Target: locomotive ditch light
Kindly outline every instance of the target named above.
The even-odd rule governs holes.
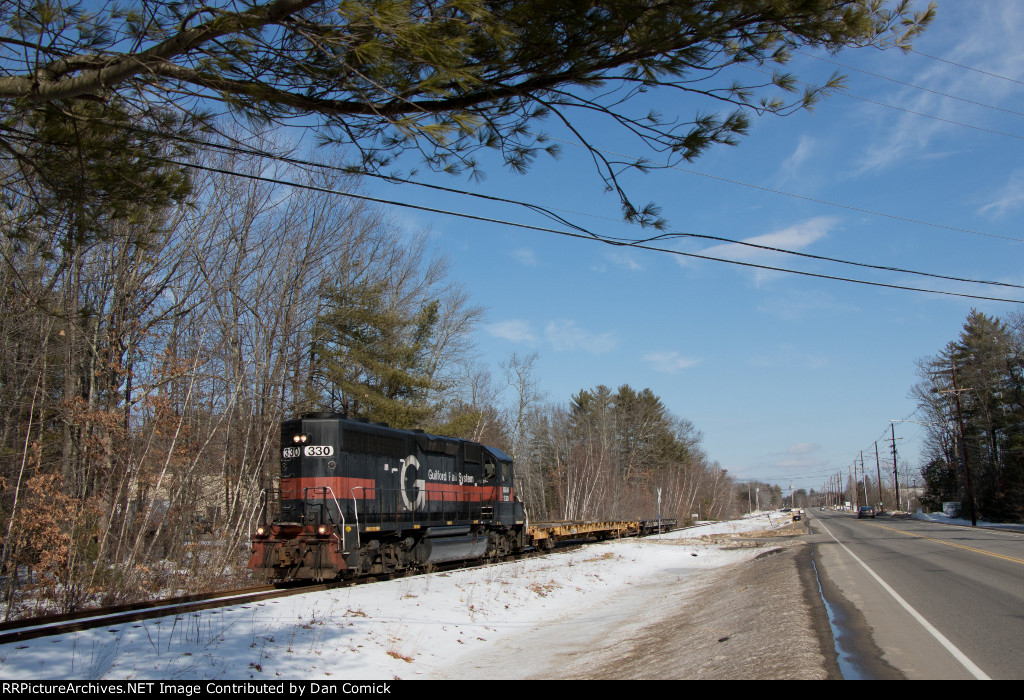
[[[330,531],[330,527],[325,524],[320,524],[317,529],[317,534],[320,536],[327,536]]]
[[[263,526],[258,526],[254,534],[258,537],[264,537],[268,534],[266,530]]]

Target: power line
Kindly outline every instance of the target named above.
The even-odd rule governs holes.
[[[988,133],[1020,140],[1024,140],[1024,136],[951,120],[933,115],[889,104],[843,91],[837,94],[864,102],[941,122]],[[794,79],[793,83],[804,85],[813,89],[821,89],[821,87],[804,81]],[[767,71],[748,66],[742,66],[748,70],[769,74]]]
[[[1014,115],[1024,116],[1024,112],[1017,111],[942,92],[929,88],[902,81],[882,74],[876,73],[845,64],[823,57],[801,51],[795,51],[795,53],[840,67],[844,69],[853,71],[900,85],[946,98]]]
[[[1018,238],[979,231],[890,214],[793,193],[753,184],[738,180],[710,174],[676,165],[667,165],[666,168],[710,179],[737,185],[761,191],[861,213],[914,224],[974,235],[1018,242],[1024,242],[1024,238]],[[628,155],[606,149],[594,148],[595,151],[623,158],[630,158],[632,162],[638,160]],[[585,147],[580,143],[549,136],[549,140],[561,142],[570,145]]]
[[[645,239],[636,239],[599,235],[555,213],[549,208],[528,202],[474,192],[382,174],[364,171],[354,172],[349,168],[252,149],[178,136],[168,136],[149,130],[131,127],[140,132],[238,154],[265,158],[290,164],[325,169],[344,173],[378,178],[391,183],[407,184],[497,202],[512,204],[534,211],[598,240],[611,244],[632,247],[643,247],[648,243],[663,240],[688,238],[715,241],[822,261],[890,272],[894,272],[950,281],[1023,289],[1024,285],[986,280],[980,280],[846,260],[796,251],[713,235],[684,232],[667,233]],[[875,283],[822,275],[826,278],[869,284]],[[704,256],[708,259],[744,265],[740,262]],[[28,136],[19,130],[7,127],[5,130]],[[796,274],[814,274],[791,270],[779,269]],[[677,254],[697,256],[670,250],[661,250]],[[291,186],[302,187],[299,183],[282,182]],[[507,225],[522,226],[516,223],[495,221]],[[934,290],[915,290],[938,293],[948,293]],[[413,206],[399,202],[396,206]],[[241,176],[233,171],[220,171]],[[352,193],[342,193],[337,194],[356,196]],[[992,299],[988,297],[974,297],[969,298]],[[461,214],[441,211],[453,215]]]
[[[687,238],[709,240],[812,259],[883,271],[914,275],[950,281],[1024,289],[1024,285],[986,280],[981,280],[846,260],[796,251],[713,235],[684,232],[665,233],[646,239],[635,239],[623,237],[601,236],[557,214],[553,210],[542,205],[493,195],[489,195],[415,180],[365,171],[358,171],[359,175],[377,178],[390,183],[406,184],[490,201],[517,205],[551,218],[556,221],[595,238],[601,238],[631,246],[663,240]],[[326,169],[351,174],[349,169],[325,163],[278,155],[252,149],[195,140],[194,143],[245,155],[257,156],[297,165]]]
[[[796,251],[713,235],[684,232],[667,233],[645,239],[634,239],[623,237],[600,236],[558,215],[544,206],[528,202],[474,192],[390,176],[364,172],[360,174],[382,179],[389,182],[406,184],[498,202],[518,205],[547,216],[572,228],[597,238],[617,241],[630,246],[664,240],[687,238],[709,240],[812,259],[884,271],[901,273],[951,281],[1024,289],[1024,285],[959,277],[840,259]],[[341,168],[299,159],[285,158],[288,162],[315,167],[323,167],[341,170]]]
[[[709,240],[812,259],[883,271],[914,275],[950,281],[1024,289],[1024,285],[986,280],[980,280],[846,260],[796,251],[713,235],[684,232],[667,233],[645,239],[635,239],[623,237],[601,236],[557,214],[550,208],[529,202],[475,192],[383,174],[366,171],[353,172],[350,168],[277,154],[248,147],[224,144],[179,136],[168,136],[146,129],[130,127],[140,132],[237,154],[259,157],[286,163],[381,179],[387,182],[405,184],[467,196],[493,202],[499,202],[521,206],[595,238],[601,238],[631,246],[663,240],[687,238]],[[7,129],[23,134],[19,130]]]
[[[191,163],[167,159],[163,161],[170,164],[280,185],[359,199],[393,206],[413,209],[541,232],[548,233],[621,247],[627,247],[763,270],[870,286],[990,301],[1024,304],[1024,300],[1019,300],[921,288],[849,278],[733,260],[663,248],[637,243],[629,243],[593,234],[576,233],[460,212],[376,197],[246,173],[238,173],[234,171]]]
[[[911,49],[912,52],[930,59],[948,64],[970,71],[1021,85],[1024,85],[1024,81],[1019,80],[995,73],[962,64],[926,53],[916,49]]]
[[[769,251],[783,253],[800,257],[878,270],[917,275],[932,278],[971,283],[1006,287],[1011,288],[1024,289],[1024,285],[1020,285],[1009,283],[977,280],[924,272],[889,266],[885,266],[863,263],[779,248],[745,241],[739,241],[722,237],[701,234],[685,233],[669,233],[650,238],[642,242],[678,238],[694,238],[705,239],[740,245]]]

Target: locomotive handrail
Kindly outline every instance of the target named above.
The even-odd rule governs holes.
[[[342,549],[344,544],[344,535],[345,519],[344,514],[337,499],[330,486],[318,486],[314,487],[304,487],[303,492],[303,500],[306,500],[306,495],[309,490],[317,491],[323,488],[325,497],[328,492],[329,492],[336,506],[340,519],[341,517]]]
[[[350,492],[352,496],[354,517],[355,521],[355,529],[357,541],[357,549],[361,548],[361,539],[359,529],[359,520],[357,500],[354,493],[355,489],[360,489],[364,490],[364,501],[365,499],[365,491],[367,487],[362,486],[351,487]]]
[[[259,522],[267,524],[273,520],[280,508],[281,492],[279,488],[271,486],[261,489],[259,497],[261,501],[260,518]]]

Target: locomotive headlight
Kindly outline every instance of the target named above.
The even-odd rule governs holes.
[[[302,433],[294,435],[292,439],[294,443],[298,444],[302,444],[306,443],[309,439],[309,435]]]

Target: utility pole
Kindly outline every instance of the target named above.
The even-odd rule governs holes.
[[[863,452],[861,449],[860,454],[861,468],[861,472],[863,480],[864,487],[865,505],[869,505],[868,487],[863,457]]]
[[[877,443],[877,439],[874,444],[876,456],[876,472],[878,480],[879,503],[880,507],[884,512],[884,504],[882,492],[882,487],[880,473],[880,462]]]
[[[957,415],[958,419],[965,470],[972,523],[972,527],[976,527],[977,520],[973,490],[971,472],[968,461],[968,455],[966,445],[966,440],[965,429],[962,416],[961,402],[959,396],[960,390],[957,385],[957,381],[954,363],[951,367],[952,374],[953,390],[956,400]]]
[[[894,467],[894,477],[896,500],[896,505],[895,510],[898,510],[900,505],[897,464],[898,465],[897,457],[896,440],[894,430],[894,423],[891,423],[892,439],[892,447]]]

